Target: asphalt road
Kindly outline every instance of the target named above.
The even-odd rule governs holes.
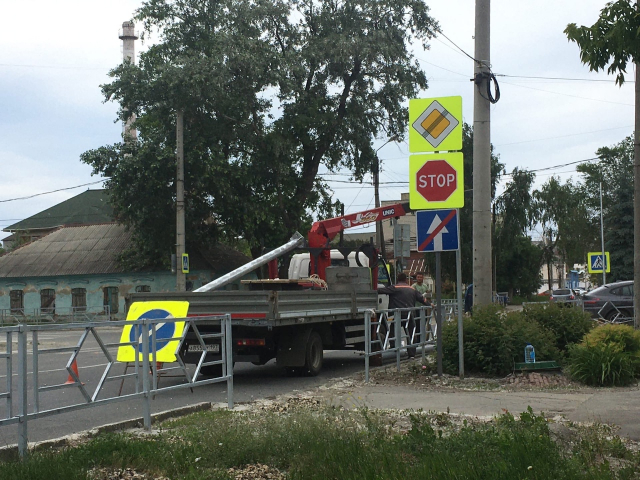
[[[352,351],[325,351],[323,371],[316,377],[290,377],[272,361],[263,366],[256,366],[246,363],[237,363],[234,369],[234,403],[241,403],[316,387],[325,383],[332,378],[347,375],[364,370],[364,358],[360,353]],[[103,425],[142,416],[142,402],[139,398],[47,416],[28,422],[28,438],[30,442],[48,440]],[[38,347],[42,352],[39,357],[38,376],[40,386],[54,385],[66,382],[68,373],[65,367],[70,356],[68,352],[46,353],[47,349],[76,345],[83,331],[51,332],[40,332],[38,339]],[[188,388],[175,390],[156,396],[151,403],[152,413],[201,402],[227,402],[226,382],[195,387],[192,393]],[[104,354],[96,341],[90,336],[81,349],[77,361],[80,379],[91,396],[94,392],[105,369],[107,362]],[[77,386],[72,386],[39,393],[39,411],[57,408],[62,406],[86,402]],[[16,444],[18,439],[18,428],[15,424],[0,427],[0,446]],[[105,343],[118,343],[121,329],[107,327],[99,330],[100,339]],[[117,397],[121,384],[120,379],[105,383],[99,398]],[[29,412],[33,411],[34,402],[31,347],[29,345]],[[159,388],[183,383],[183,378],[173,377],[177,373],[171,372],[159,380]],[[14,413],[20,410],[17,404],[17,360],[14,359],[13,381],[14,401]],[[122,395],[135,392],[135,386],[132,378],[127,378],[122,389]],[[0,362],[0,385],[6,385],[6,364],[4,358]],[[125,369],[124,364],[118,362],[108,376],[123,374]],[[6,414],[6,403],[0,399],[0,412],[3,418]],[[108,349],[115,358],[115,346]],[[14,343],[14,354],[18,349]]]

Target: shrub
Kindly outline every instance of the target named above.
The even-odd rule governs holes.
[[[463,322],[464,338],[465,371],[471,373],[483,373],[493,375],[505,375],[512,371],[515,362],[524,360],[524,348],[529,342],[534,346],[537,360],[555,360],[560,356],[555,344],[554,335],[544,329],[536,322],[529,321],[519,312],[505,312],[501,307],[490,305],[474,308],[472,317],[465,317]],[[448,372],[454,374],[458,372],[458,345],[457,322],[447,322],[443,328],[443,365]]]
[[[585,334],[589,332],[595,323],[588,314],[579,308],[563,306],[554,303],[546,305],[526,305],[523,310],[523,315],[526,320],[538,322],[542,327],[550,331],[555,336],[557,349],[564,352],[569,344],[580,342]]]
[[[633,327],[622,325],[605,325],[596,328],[586,335],[581,343],[569,347],[569,372],[576,379],[588,385],[601,386],[620,386],[632,384],[640,374],[640,331],[635,331]]]

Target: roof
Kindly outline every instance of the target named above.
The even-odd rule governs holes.
[[[119,273],[123,271],[118,262],[118,257],[130,244],[131,234],[126,231],[124,226],[111,223],[109,224],[63,227],[45,236],[38,240],[25,245],[0,257],[0,278],[35,277],[70,275]]]
[[[6,227],[3,231],[10,232],[30,230],[47,229],[76,224],[95,224],[113,222],[113,209],[110,204],[108,190],[99,189],[95,190],[88,190],[78,195],[34,215],[15,224]]]
[[[22,246],[0,257],[0,278],[46,277],[67,275],[110,274],[127,272],[119,265],[118,258],[124,251],[132,246],[131,235],[124,226],[113,223],[106,224],[62,227],[37,240]],[[192,270],[211,269],[217,275],[222,275],[250,261],[249,257],[227,245],[218,244],[207,250],[194,251],[191,264]]]

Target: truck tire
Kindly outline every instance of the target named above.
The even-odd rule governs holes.
[[[323,358],[323,345],[321,335],[316,331],[312,331],[307,342],[305,353],[305,365],[303,369],[304,374],[311,376],[315,376],[319,374],[322,368]]]

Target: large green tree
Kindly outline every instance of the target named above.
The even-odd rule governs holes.
[[[109,177],[108,184],[118,219],[133,230],[137,241],[138,265],[156,263],[167,257],[174,243],[175,221],[175,111],[185,111],[185,198],[187,206],[187,239],[199,243],[222,237],[245,238],[256,256],[264,246],[272,247],[284,242],[294,230],[306,231],[314,213],[322,217],[336,213],[329,189],[317,176],[321,164],[330,170],[349,168],[357,181],[369,172],[376,156],[372,144],[376,138],[403,137],[406,127],[405,101],[427,87],[427,81],[410,50],[419,41],[425,46],[438,27],[420,0],[333,0],[329,1],[233,0],[147,0],[137,12],[135,20],[142,23],[146,32],[154,32],[160,39],[140,56],[139,65],[124,64],[111,71],[112,82],[102,87],[106,99],[119,102],[121,119],[136,114],[137,143],[121,143],[85,152],[81,160],[93,167],[95,173]]]
[[[593,248],[595,237],[592,218],[585,193],[584,187],[569,180],[563,184],[558,177],[553,176],[538,189],[534,192],[536,219],[542,228],[543,241],[542,245],[544,262],[547,266],[548,274],[549,288],[553,289],[553,265],[557,263],[571,267],[576,263],[584,263],[587,252]],[[564,277],[556,280],[562,281]]]
[[[541,283],[540,267],[542,252],[539,247],[533,244],[527,233],[532,227],[535,221],[535,203],[532,191],[532,187],[535,177],[533,173],[515,168],[510,175],[510,179],[505,188],[504,192],[494,201],[494,252],[496,276],[496,286],[498,291],[508,291],[511,298],[515,292],[523,296],[528,296],[537,291]]]

